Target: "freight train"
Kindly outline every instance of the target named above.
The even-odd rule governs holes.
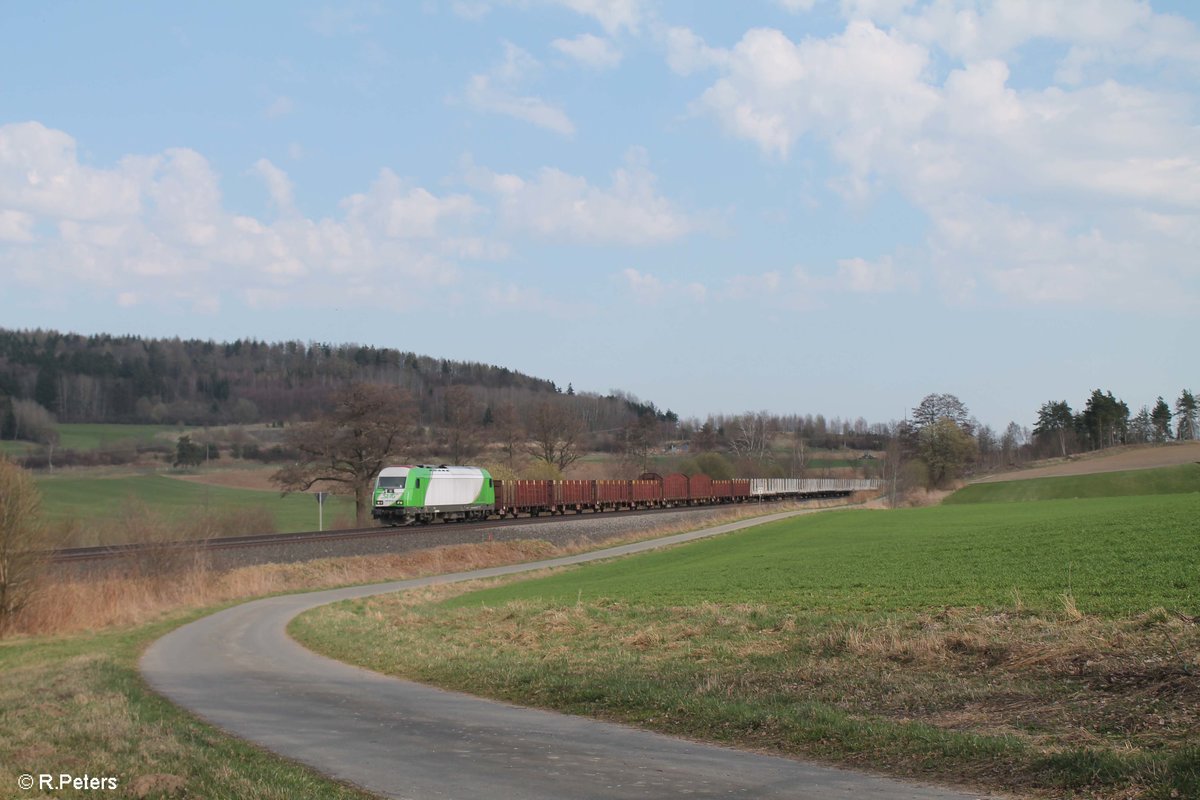
[[[372,516],[386,525],[428,524],[434,521],[480,521],[493,517],[591,512],[732,503],[797,498],[842,497],[857,491],[879,489],[880,481],[868,479],[824,479],[754,478],[715,480],[703,474],[688,475],[647,473],[635,480],[496,480],[483,468],[463,466],[404,465],[383,468],[375,482]]]

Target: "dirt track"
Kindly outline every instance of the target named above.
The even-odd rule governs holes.
[[[972,482],[994,482],[1051,477],[1071,476],[1129,470],[1147,469],[1200,462],[1200,441],[1193,441],[1144,446],[1132,446],[1113,451],[1103,451],[1040,463],[1036,466],[991,475]]]

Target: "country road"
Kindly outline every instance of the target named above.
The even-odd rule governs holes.
[[[969,800],[976,796],[785,759],[690,742],[614,724],[512,706],[383,676],[311,653],[286,635],[285,626],[295,615],[326,603],[436,584],[487,578],[623,555],[725,533],[806,512],[788,512],[699,531],[551,560],[419,579],[268,598],[230,608],[179,628],[150,646],[140,663],[143,675],[155,690],[224,730],[339,779],[387,797],[413,799],[529,798],[533,800],[710,797],[758,799],[907,798],[914,800]]]

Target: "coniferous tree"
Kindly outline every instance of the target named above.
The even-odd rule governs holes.
[[[1171,427],[1172,413],[1170,408],[1163,398],[1159,396],[1150,416],[1153,429],[1154,440],[1158,442],[1164,442],[1170,439],[1172,435]]]
[[[1175,404],[1177,423],[1177,437],[1181,440],[1193,440],[1197,438],[1198,427],[1197,422],[1198,410],[1197,399],[1191,391],[1184,389]]]

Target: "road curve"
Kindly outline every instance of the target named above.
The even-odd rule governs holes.
[[[851,798],[933,800],[968,800],[976,796],[720,747],[689,742],[620,725],[512,706],[388,677],[320,656],[300,646],[284,632],[288,621],[305,610],[336,601],[436,584],[492,577],[622,555],[720,534],[806,512],[790,512],[548,561],[402,581],[262,599],[230,608],[179,628],[152,644],[141,660],[141,672],[154,690],[226,731],[329,775],[387,797],[426,799],[526,798],[530,800],[679,798]]]

